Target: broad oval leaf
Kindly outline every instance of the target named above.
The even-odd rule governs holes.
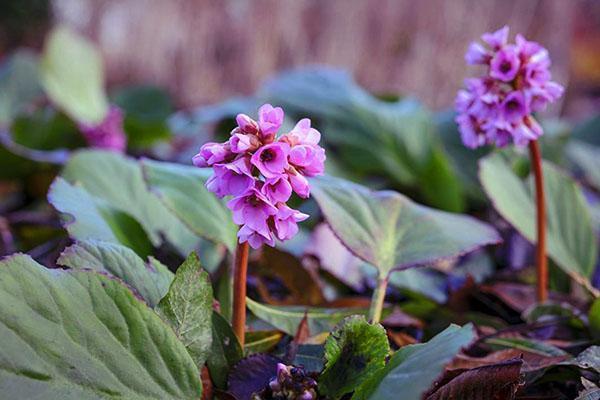
[[[600,190],[600,147],[579,141],[573,140],[569,142],[566,150],[570,160],[579,168],[581,169],[585,178],[595,189]]]
[[[209,354],[212,341],[212,307],[213,297],[210,279],[207,272],[202,269],[199,258],[193,251],[178,269],[166,295],[159,303],[156,310],[160,317],[172,327],[194,360],[200,370],[203,366]]]
[[[384,368],[378,371],[357,390],[352,398],[354,400],[385,400],[396,398],[402,393],[402,400],[420,400],[422,395],[427,391],[437,377],[441,375],[446,364],[450,362],[462,348],[468,345],[474,340],[475,336],[472,325],[468,324],[462,327],[452,325],[426,343],[405,346],[392,355],[388,363]]]
[[[110,151],[92,150],[83,150],[75,153],[65,167],[62,173],[62,177],[72,184],[76,184],[84,194],[80,193],[81,199],[74,195],[72,215],[77,219],[86,216],[85,205],[86,197],[99,199],[110,207],[130,216],[140,223],[153,245],[158,246],[163,241],[163,237],[170,243],[183,255],[189,254],[201,240],[181,222],[172,212],[168,210],[156,196],[148,190],[144,181],[140,164],[136,160]],[[103,237],[96,237],[91,234],[85,235],[80,230],[75,239],[93,239],[108,240]],[[56,207],[55,202],[61,200],[58,195],[49,196],[50,202]],[[85,229],[94,229],[97,222],[91,225]],[[128,245],[119,239],[119,243]]]
[[[272,306],[259,303],[247,297],[247,305],[250,311],[258,318],[269,323],[274,327],[292,336],[296,334],[298,328],[306,313],[310,335],[316,335],[323,332],[327,332],[334,328],[343,318],[353,314],[364,314],[367,310],[363,309],[349,308],[319,308],[299,306]]]
[[[46,269],[25,255],[16,255],[0,261],[0,335],[2,342],[0,349],[0,391],[4,398],[18,399],[75,400],[125,399],[138,400],[157,399],[190,400],[200,398],[201,388],[198,370],[186,350],[169,327],[150,309],[118,281],[91,271],[70,271]]]
[[[379,324],[371,324],[362,316],[352,316],[345,319],[328,337],[325,343],[325,368],[319,379],[319,392],[331,398],[337,399],[353,391],[372,375],[385,366],[385,361],[390,349],[385,329]]]
[[[48,37],[41,60],[40,71],[42,84],[51,100],[73,118],[79,122],[92,123],[100,123],[108,112],[108,101],[104,87],[104,72],[101,56],[93,44],[73,31],[63,26],[59,26],[51,31]]]
[[[544,162],[543,166],[545,195],[547,207],[547,230],[548,254],[563,270],[579,282],[589,287],[589,280],[594,270],[598,249],[591,223],[591,217],[581,190],[571,178],[562,173],[552,164]],[[535,189],[531,185],[527,185],[516,176],[501,155],[495,154],[481,160],[479,174],[481,183],[497,211],[527,239],[536,244],[536,215],[534,199]]]
[[[127,247],[114,243],[91,240],[80,241],[64,250],[57,261],[57,264],[76,269],[91,269],[116,276],[135,289],[150,307],[154,307],[165,296],[174,277],[173,273],[165,266],[154,258],[150,258],[148,263],[143,261],[134,251]]]
[[[313,193],[330,226],[339,239],[357,256],[377,267],[381,276],[386,277],[391,271],[421,265],[467,253],[485,245],[502,241],[494,228],[471,217],[432,209],[415,203],[401,194],[391,191],[372,191],[365,187],[342,179],[330,177],[321,177],[312,181],[314,185]]]
[[[354,172],[383,175],[402,187],[410,187],[420,192],[428,204],[450,211],[461,211],[464,207],[464,194],[461,182],[455,172],[435,130],[433,115],[421,104],[413,98],[405,98],[395,101],[385,101],[374,96],[355,82],[347,72],[332,68],[308,67],[281,73],[266,83],[260,94],[275,104],[281,105],[290,113],[297,116],[315,116],[324,123],[324,131],[328,133],[322,137],[326,146],[332,145],[341,151],[328,156],[328,170],[332,165],[332,160],[343,163],[341,173]],[[427,182],[427,186],[420,183]]]
[[[171,163],[154,161],[146,159],[142,163],[145,180],[150,190],[158,196],[166,207],[170,210],[190,229],[200,236],[218,243],[225,244],[230,251],[234,252],[237,241],[237,226],[232,222],[231,212],[226,208],[225,204],[205,188],[204,183],[212,172],[194,167]]]
[[[36,55],[27,50],[21,50],[16,52],[5,61],[0,69],[0,126],[8,126],[15,116],[19,114],[25,106],[40,94],[40,88],[38,70],[38,60]]]
[[[215,311],[212,311],[212,343],[210,352],[207,361],[207,365],[212,379],[215,385],[221,389],[225,389],[227,385],[227,379],[230,369],[242,359],[243,353],[241,346],[228,321],[222,315]]]
[[[122,244],[134,250],[138,255],[143,256],[150,254],[152,248],[152,244],[141,225],[129,215],[116,209],[103,200],[91,195],[80,185],[72,184],[58,176],[52,184],[47,197],[50,204],[61,213],[63,224],[70,236],[78,240],[92,239]]]

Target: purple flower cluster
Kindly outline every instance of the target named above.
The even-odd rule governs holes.
[[[226,205],[232,210],[234,222],[241,226],[238,235],[240,243],[247,242],[255,249],[265,243],[273,247],[275,238],[283,241],[290,239],[298,232],[297,223],[306,219],[309,216],[289,207],[286,203],[294,193],[303,198],[307,198],[311,191],[306,177],[321,175],[324,170],[325,152],[318,144],[320,140],[320,133],[312,127],[309,119],[301,119],[289,133],[277,137],[277,132],[283,123],[284,113],[281,108],[266,104],[259,108],[259,120],[255,121],[245,114],[239,114],[236,118],[237,126],[231,133],[229,140],[224,143],[207,143],[202,146],[199,153],[193,158],[193,163],[198,167],[213,167],[214,174],[206,181],[206,187],[219,197],[234,196]]]
[[[91,124],[79,123],[78,127],[84,136],[89,145],[93,147],[107,149],[122,152],[126,151],[127,143],[127,139],[123,127],[123,114],[120,108],[116,106],[111,106],[105,118],[99,124]]]
[[[485,65],[488,71],[484,77],[466,79],[464,89],[459,91],[456,100],[456,107],[458,114],[456,118],[463,142],[467,147],[474,148],[488,144],[494,144],[500,147],[507,145],[512,140],[518,146],[525,146],[543,134],[541,127],[531,114],[545,108],[547,104],[558,99],[563,94],[563,87],[551,79],[549,68],[551,64],[547,50],[538,43],[526,40],[521,34],[516,35],[514,44],[508,43],[509,27],[504,27],[495,32],[483,34],[482,39],[485,45],[478,42],[471,43],[465,56],[466,62],[472,65]]]

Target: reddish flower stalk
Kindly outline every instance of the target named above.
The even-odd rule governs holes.
[[[546,302],[548,295],[547,289],[548,283],[548,271],[546,253],[546,219],[545,202],[543,178],[542,165],[540,150],[537,141],[530,141],[529,146],[531,164],[535,182],[536,198],[537,237],[536,260],[537,282],[537,296],[538,302]]]
[[[233,268],[233,306],[232,327],[243,347],[246,315],[246,283],[249,246],[257,250],[264,244],[275,247],[275,240],[285,241],[293,238],[299,232],[298,223],[310,216],[286,205],[295,192],[300,198],[309,198],[310,186],[306,178],[320,175],[324,172],[325,150],[318,145],[321,135],[312,125],[308,118],[300,120],[291,131],[279,136],[277,134],[283,123],[284,113],[281,108],[266,104],[260,107],[258,122],[243,113],[236,116],[237,127],[232,130],[229,140],[223,143],[205,143],[192,161],[198,167],[212,167],[214,173],[206,182],[206,188],[220,198],[234,196],[226,204],[232,212],[233,222],[240,226]]]
[[[466,80],[464,89],[459,91],[456,100],[457,115],[456,119],[463,142],[467,147],[474,148],[491,144],[501,148],[512,142],[518,147],[529,146],[536,188],[537,248],[536,255],[537,277],[537,297],[539,302],[544,302],[547,298],[547,288],[548,276],[546,254],[546,220],[541,156],[537,139],[544,134],[541,125],[533,118],[532,114],[539,111],[562,96],[564,90],[562,86],[551,80],[549,52],[538,43],[529,41],[520,34],[516,34],[515,43],[508,43],[509,31],[508,27],[504,27],[494,32],[482,35],[483,44],[476,42],[471,43],[465,57],[467,64],[485,66],[485,74],[479,77]]]
[[[232,324],[233,330],[243,349],[245,338],[246,306],[246,285],[249,247],[248,242],[238,243],[234,257],[233,274],[233,305]]]

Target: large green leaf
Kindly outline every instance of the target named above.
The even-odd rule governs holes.
[[[12,55],[0,68],[0,126],[7,126],[14,117],[28,104],[41,93],[38,74],[38,61],[36,56],[29,51],[21,50]]]
[[[109,273],[121,279],[136,290],[149,306],[154,307],[165,296],[174,277],[173,273],[165,266],[158,261],[152,258],[146,264],[134,251],[127,247],[114,243],[91,240],[78,242],[64,250],[56,263],[76,269],[92,269],[99,272]]]
[[[161,299],[157,307],[157,312],[174,330],[194,360],[199,369],[203,367],[211,347],[212,339],[212,307],[213,297],[212,288],[208,274],[202,270],[199,259],[196,253],[192,252],[184,262],[177,270],[175,277],[165,297]]]
[[[42,84],[51,100],[73,118],[78,121],[88,123],[100,123],[108,112],[108,101],[104,88],[104,74],[101,56],[95,47],[87,40],[64,26],[59,26],[51,31],[47,40],[41,61],[40,70]]]
[[[2,342],[0,349],[0,392],[3,398],[14,399],[75,400],[126,399],[136,400],[199,399],[201,392],[199,372],[185,348],[172,331],[158,316],[118,281],[92,271],[70,271],[45,269],[27,256],[17,255],[0,261],[0,335]]]
[[[217,243],[225,244],[230,251],[234,251],[237,241],[236,237],[237,227],[232,221],[231,212],[226,208],[225,204],[205,188],[204,184],[207,178],[212,174],[212,170],[204,170],[191,166],[148,160],[144,160],[142,164],[145,179],[151,191],[159,197],[167,208],[180,218],[192,231],[201,236]]]
[[[271,80],[262,88],[261,95],[275,104],[284,106],[285,111],[299,117],[313,116],[317,118],[324,134],[322,138],[328,149],[335,150],[329,154],[343,163],[346,171],[352,171],[358,176],[378,174],[386,176],[393,183],[403,188],[410,188],[419,193],[428,204],[450,211],[461,211],[464,207],[464,195],[462,185],[454,171],[435,131],[433,116],[425,107],[413,99],[407,98],[392,102],[380,100],[362,88],[345,72],[329,68],[312,67],[282,73]]]
[[[345,319],[328,337],[325,343],[325,352],[324,356],[326,361],[325,367],[319,379],[319,389],[320,393],[334,399],[340,398],[345,394],[353,391],[378,370],[385,366],[385,361],[390,349],[385,329],[381,325],[368,323],[363,316],[352,316]]]
[[[51,186],[48,195],[48,201],[62,214],[63,224],[71,236],[78,240],[85,240],[92,239],[122,244],[134,250],[138,255],[143,256],[150,254],[152,246],[145,232],[138,222],[126,214],[116,209],[103,200],[90,195],[81,185],[72,184],[61,178],[57,177]]]
[[[382,277],[386,277],[394,269],[403,269],[461,255],[485,245],[497,243],[501,240],[497,232],[490,226],[468,216],[443,212],[419,205],[399,193],[391,191],[374,192],[363,186],[337,178],[324,177],[312,180],[314,186],[313,193],[330,226],[341,241],[357,256],[377,267]]]
[[[591,217],[581,190],[573,180],[547,161],[543,166],[545,195],[547,206],[547,236],[549,256],[567,273],[585,286],[594,270],[598,250],[591,223]],[[526,238],[532,243],[536,243],[536,229],[535,190],[532,185],[527,185],[514,174],[505,160],[498,153],[483,159],[480,164],[480,179],[488,196],[492,200],[496,210]]]
[[[445,365],[449,363],[463,347],[467,346],[475,337],[471,324],[461,327],[452,325],[426,343],[406,346],[395,353],[384,368],[378,371],[357,390],[352,398],[354,400],[384,400],[396,398],[401,394],[403,400],[420,400],[423,393],[427,391],[437,377],[443,372]]]
[[[595,189],[600,190],[600,147],[574,140],[568,143],[567,152],[570,159],[575,165],[581,169],[586,179]]]
[[[320,308],[297,306],[272,306],[259,303],[247,297],[247,305],[251,312],[257,317],[267,322],[276,328],[292,336],[296,334],[299,325],[306,315],[308,322],[309,332],[313,335],[330,331],[339,322],[345,317],[354,314],[364,314],[367,310],[352,308]]]
[[[0,179],[22,179],[31,173],[39,171],[47,172],[50,164],[63,164],[69,156],[66,148],[76,148],[83,144],[83,138],[74,124],[67,116],[50,108],[46,107],[25,115],[21,114],[12,119],[9,132],[0,132]]]
[[[230,369],[242,359],[243,353],[241,346],[228,321],[222,315],[215,311],[212,312],[212,343],[207,362],[211,377],[216,386],[221,389],[225,389],[227,385],[227,379]]]
[[[140,164],[136,160],[113,152],[96,150],[83,150],[74,154],[64,169],[62,175],[66,180],[72,183],[76,182],[90,195],[103,200],[113,208],[129,215],[140,223],[155,246],[161,245],[163,235],[180,253],[186,255],[196,247],[200,239],[183,224],[172,212],[168,210],[156,196],[148,190],[144,181]]]
[[[113,96],[113,102],[121,108],[125,112],[124,128],[128,138],[128,145],[132,147],[145,147],[150,145],[157,141],[168,139],[171,133],[166,121],[173,112],[171,101],[167,93],[158,87],[141,85],[122,88]]]
[[[600,114],[597,114],[579,124],[574,127],[572,134],[573,138],[596,146],[600,146],[600,139],[598,133],[600,130]]]

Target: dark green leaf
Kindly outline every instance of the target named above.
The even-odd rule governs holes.
[[[216,386],[221,389],[226,388],[229,371],[232,367],[242,359],[243,353],[239,342],[227,320],[221,316],[218,312],[213,311],[212,316],[212,343],[210,352],[208,357],[207,362],[211,377]]]
[[[212,305],[213,299],[212,288],[208,274],[202,270],[198,256],[193,251],[178,269],[166,295],[160,301],[156,309],[160,317],[172,327],[194,360],[200,370],[203,366],[210,351],[212,340]]]
[[[346,168],[362,174],[384,173],[392,182],[404,188],[412,188],[419,192],[428,204],[451,211],[461,211],[464,201],[462,188],[436,135],[432,114],[416,101],[408,98],[393,102],[381,101],[362,88],[345,72],[328,68],[310,67],[280,74],[263,87],[261,95],[298,117],[312,116],[321,122],[322,138],[326,146],[346,164]]]
[[[128,144],[133,147],[142,147],[150,145],[159,140],[169,139],[171,133],[166,121],[173,111],[172,108],[171,100],[166,92],[158,87],[141,85],[123,88],[116,93],[113,98],[114,103],[120,107],[125,113],[124,127],[128,137]]]
[[[406,346],[402,348],[393,355],[386,366],[377,372],[357,390],[352,398],[354,400],[384,400],[396,398],[401,394],[403,400],[419,400],[423,394],[427,391],[437,377],[442,373],[444,368],[456,355],[461,349],[470,344],[475,337],[471,324],[461,327],[452,325],[426,343]]]
[[[385,361],[390,349],[385,329],[381,325],[368,323],[363,316],[352,316],[347,318],[330,334],[325,343],[325,368],[319,379],[319,392],[332,398],[337,399],[348,393],[352,392],[377,371],[385,366]]]

